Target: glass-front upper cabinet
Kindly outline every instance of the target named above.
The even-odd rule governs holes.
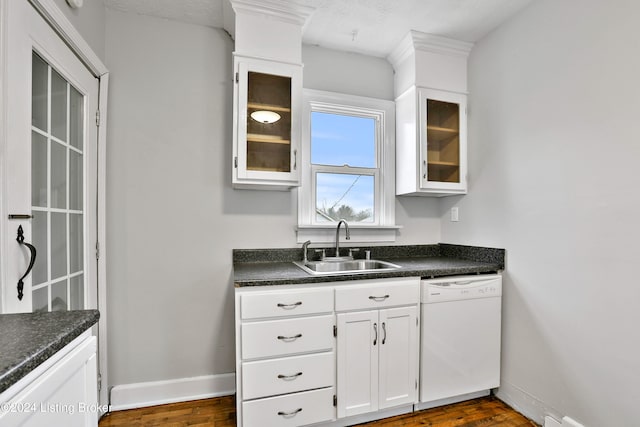
[[[419,89],[419,104],[421,170],[420,184],[421,188],[427,191],[433,190],[442,193],[462,194],[466,192],[466,95],[442,91]]]
[[[285,190],[299,185],[300,134],[302,75],[300,66],[235,56],[234,123],[233,184],[235,188],[270,189]]]

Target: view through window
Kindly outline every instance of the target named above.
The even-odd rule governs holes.
[[[313,180],[315,192],[315,219],[317,223],[334,222],[344,218],[348,222],[371,223],[376,219],[375,205],[376,187],[378,178],[377,135],[376,119],[372,117],[313,111],[311,115],[311,159]]]

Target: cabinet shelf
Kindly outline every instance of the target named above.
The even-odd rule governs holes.
[[[460,166],[458,162],[435,161],[430,161],[427,163],[429,167],[430,166],[445,168],[450,167],[456,168]]]
[[[265,143],[276,144],[289,145],[291,140],[284,139],[276,135],[258,134],[247,134],[247,141],[250,142]]]
[[[247,107],[248,109],[261,110],[265,110],[277,112],[291,112],[291,108],[289,107],[277,105],[260,103],[254,102],[248,102]]]
[[[454,138],[459,136],[459,129],[434,126],[427,126],[427,138],[433,142],[443,142],[452,140]]]

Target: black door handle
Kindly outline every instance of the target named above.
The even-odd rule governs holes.
[[[31,244],[24,242],[24,238],[22,226],[20,225],[17,232],[17,241],[20,245],[24,245],[28,247],[31,253],[29,265],[26,271],[23,276],[19,280],[17,286],[18,295],[18,299],[22,301],[23,295],[23,289],[24,285],[23,280],[31,271],[34,265],[36,258],[36,248]]]

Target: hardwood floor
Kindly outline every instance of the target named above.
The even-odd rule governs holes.
[[[234,396],[223,397],[130,410],[113,412],[105,416],[100,420],[99,427],[150,427],[154,426],[173,427],[197,426],[220,427],[235,427],[235,400]],[[493,397],[488,397],[399,416],[360,425],[386,427],[396,426],[409,427],[427,426],[436,427],[486,427],[493,426],[516,427],[531,427],[537,425],[521,415],[499,400]]]

